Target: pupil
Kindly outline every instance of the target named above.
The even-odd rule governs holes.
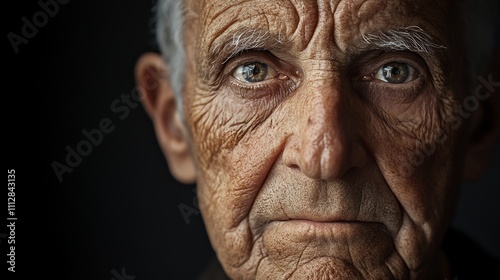
[[[387,82],[396,84],[403,83],[408,79],[409,75],[409,70],[408,65],[407,65],[403,63],[389,63],[383,67],[384,71],[384,76],[387,81]]]
[[[265,80],[267,76],[267,65],[262,63],[256,62],[252,62],[245,65],[244,66],[242,73],[244,77],[245,80],[249,82],[260,82]]]

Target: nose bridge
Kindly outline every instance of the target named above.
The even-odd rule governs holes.
[[[343,126],[344,122],[342,113],[343,109],[343,97],[340,93],[340,84],[334,82],[334,78],[331,77],[324,80],[318,80],[312,81],[308,91],[309,102],[306,103],[306,110],[304,113],[305,120],[301,135],[301,154],[300,165],[306,169],[310,176],[318,178],[326,179],[333,176],[340,176],[343,163],[348,149],[349,144],[344,135],[346,132]]]
[[[301,130],[304,132],[301,138],[304,143],[311,141],[315,143],[319,141],[324,144],[324,148],[329,148],[325,145],[340,136],[341,131],[342,105],[342,98],[334,85],[329,80],[319,80],[311,81],[308,87],[306,100],[304,104],[303,120],[301,122],[303,126]]]
[[[342,93],[340,80],[330,73],[315,73],[313,77],[323,77],[320,79],[311,78],[305,86],[305,90],[301,96],[301,101],[299,101],[300,111],[299,118],[297,123],[296,138],[298,146],[294,154],[293,162],[303,173],[309,177],[317,179],[329,179],[342,176],[352,165],[351,154],[351,146],[353,139],[352,131],[349,131],[348,114],[349,109],[346,98]]]

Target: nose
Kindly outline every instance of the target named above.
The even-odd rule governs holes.
[[[294,116],[294,133],[288,139],[283,154],[284,163],[291,168],[297,168],[309,178],[327,180],[342,178],[349,169],[362,166],[366,163],[367,155],[358,139],[356,121],[353,117],[355,113],[353,102],[349,100],[350,96],[341,94],[341,86],[336,86],[330,81],[312,81],[304,90],[296,95],[296,108]]]

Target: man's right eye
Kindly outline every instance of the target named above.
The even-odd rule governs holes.
[[[269,79],[275,78],[278,76],[278,72],[271,67],[264,63],[258,62],[249,62],[239,66],[233,73],[232,72],[233,77],[242,82],[247,83],[257,83],[262,82]]]
[[[244,53],[240,56],[232,59],[224,66],[228,71],[223,71],[224,78],[229,78],[228,80],[222,79],[230,92],[237,93],[243,98],[256,100],[266,96],[272,97],[276,101],[278,96],[283,96],[294,91],[296,87],[296,83],[299,78],[298,70],[290,64],[280,60],[270,53],[259,51],[249,51]],[[290,73],[296,73],[295,79],[288,75]]]

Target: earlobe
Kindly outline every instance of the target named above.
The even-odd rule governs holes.
[[[471,130],[467,147],[465,159],[465,165],[463,179],[467,181],[477,180],[481,176],[487,171],[493,159],[494,151],[500,137],[500,87],[498,86],[500,79],[500,50],[497,50],[494,55],[494,58],[488,71],[482,77],[481,81],[486,84],[482,85],[482,91],[489,91],[483,95],[489,96],[483,102],[479,110],[473,114],[471,124]]]
[[[141,56],[136,64],[135,75],[137,85],[141,94],[142,102],[145,109],[153,122],[157,138],[161,148],[167,160],[172,175],[179,181],[183,183],[190,184],[196,182],[196,173],[192,156],[190,151],[188,135],[185,130],[184,124],[178,113],[175,100],[175,95],[168,79],[167,68],[161,56],[155,53],[148,53]]]

